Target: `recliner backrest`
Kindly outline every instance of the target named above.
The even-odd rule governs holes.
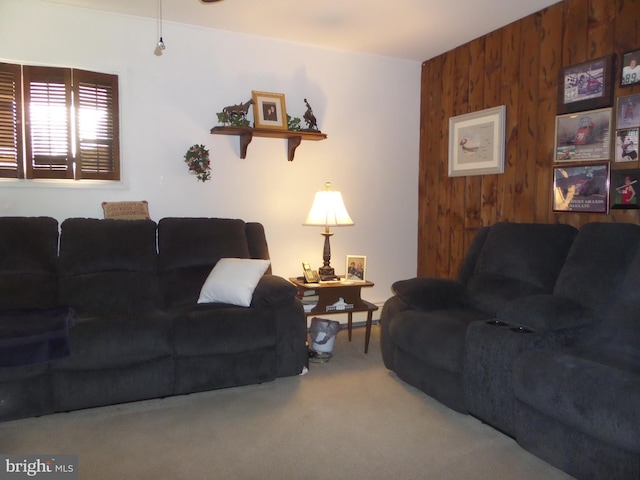
[[[61,226],[60,247],[60,287],[61,301],[73,307],[81,314],[101,313],[125,313],[161,307],[157,274],[156,223],[150,220],[110,220],[79,218],[72,218],[64,221]]]
[[[512,223],[501,222],[493,225],[487,233],[466,286],[468,305],[490,314],[495,314],[506,302],[525,295],[551,293],[577,232],[573,226],[561,224]]]
[[[571,299],[593,310],[593,313],[599,316],[603,315],[619,295],[627,272],[640,246],[640,226],[633,224],[603,223],[594,222],[586,224],[579,231],[556,283],[553,293]]]
[[[211,218],[162,218],[158,224],[158,246],[160,278],[165,308],[196,304],[201,288],[211,270],[221,258],[254,258],[258,255],[268,255],[264,233],[254,224],[248,227],[247,223],[239,219]]]
[[[50,217],[0,217],[0,309],[50,308],[58,305],[58,221]]]

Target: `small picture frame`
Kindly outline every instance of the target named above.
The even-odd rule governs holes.
[[[639,128],[631,128],[629,129],[618,130],[616,133],[616,137],[615,154],[614,158],[616,162],[629,162],[638,160],[638,148]]]
[[[555,162],[595,161],[600,160],[609,160],[611,148],[611,108],[602,109],[571,114],[560,115],[556,117],[555,142]]]
[[[640,127],[640,94],[633,94],[635,95],[622,96],[617,98],[617,110],[616,123],[617,129],[622,129],[634,127]]]
[[[252,91],[253,108],[254,116],[254,124],[255,128],[265,128],[286,130],[288,126],[284,94]]]
[[[366,281],[366,256],[362,255],[347,255],[346,258],[345,276],[345,280],[354,281]]]
[[[558,114],[570,113],[612,106],[613,82],[613,69],[614,55],[609,55],[561,69],[558,92]]]
[[[620,78],[620,85],[621,87],[634,85],[640,83],[640,50],[623,53]]]
[[[609,162],[604,163],[560,166],[553,166],[553,190],[552,211],[557,212],[596,213],[607,213],[609,202]]]
[[[611,209],[639,209],[637,194],[640,193],[640,169],[628,169],[620,170],[616,169],[611,171]]]
[[[496,174],[504,173],[506,106],[500,106],[449,118],[449,158],[448,177]]]

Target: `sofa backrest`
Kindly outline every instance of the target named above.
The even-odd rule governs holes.
[[[476,263],[466,285],[467,301],[469,305],[489,314],[495,314],[506,302],[525,295],[551,293],[576,235],[577,231],[574,227],[563,224],[511,223],[501,222],[494,225],[486,232],[481,233],[486,236],[478,254]]]
[[[629,268],[640,246],[640,226],[633,224],[601,223],[586,223],[580,230],[574,242],[559,276],[553,293],[570,299],[592,310],[596,316],[603,316],[619,295]]]
[[[165,308],[196,304],[202,287],[210,271],[221,258],[269,258],[265,235],[262,225],[237,219],[207,218],[163,218],[158,223],[158,245],[160,281]]]
[[[60,243],[60,295],[62,303],[72,306],[80,314],[98,313],[102,314],[131,312],[161,307],[157,273],[156,222],[149,220],[112,220],[77,218],[72,218],[64,221],[61,226]]]
[[[50,308],[58,305],[58,222],[52,217],[0,217],[0,309],[41,308]]]

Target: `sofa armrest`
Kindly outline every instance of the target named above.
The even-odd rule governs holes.
[[[272,308],[288,304],[297,296],[297,288],[291,283],[280,276],[272,275],[263,275],[260,280],[254,291],[251,303],[251,307],[261,307]]]
[[[427,277],[416,277],[409,279],[395,282],[392,286],[394,293],[405,303],[412,309],[421,310],[432,310],[455,307],[461,306],[464,296],[464,287],[459,281],[450,279]]]
[[[591,310],[572,300],[558,295],[542,294],[523,297],[510,301],[497,313],[497,318],[507,323],[528,328],[535,331],[557,331],[585,327],[593,323],[595,319]]]

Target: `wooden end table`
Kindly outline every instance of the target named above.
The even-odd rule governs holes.
[[[352,334],[352,321],[354,312],[367,312],[365,343],[364,353],[368,353],[368,347],[370,339],[372,322],[372,316],[374,311],[378,310],[378,306],[361,298],[361,289],[364,287],[373,287],[374,283],[367,281],[356,281],[344,280],[315,283],[305,283],[303,278],[294,277],[289,279],[300,291],[311,290],[317,291],[318,297],[318,302],[311,310],[305,313],[307,317],[319,315],[344,314],[348,314],[348,338],[351,342]],[[334,305],[338,302],[341,302],[336,306]]]

